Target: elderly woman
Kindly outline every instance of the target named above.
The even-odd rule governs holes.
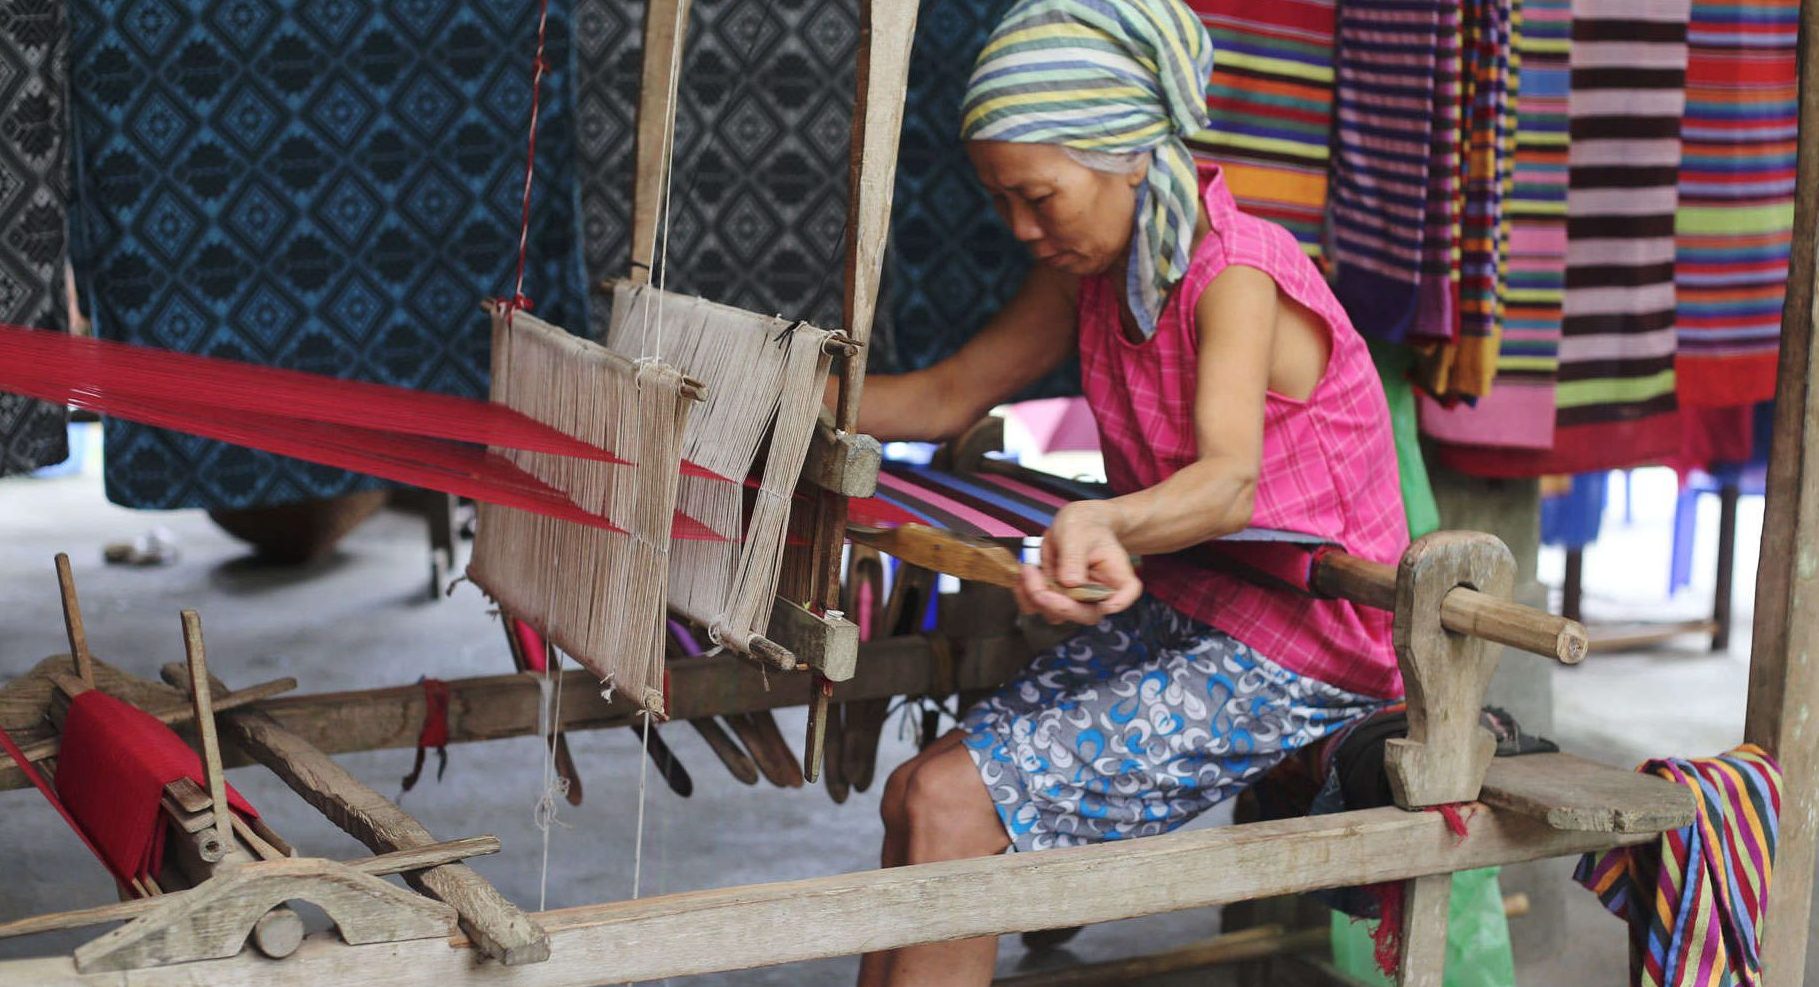
[[[944,440],[1078,352],[1085,395],[1097,419],[1113,498],[1066,506],[1043,540],[1040,567],[1027,567],[1016,597],[1027,612],[1085,625],[891,776],[883,798],[885,867],[1166,833],[1237,792],[1291,752],[1335,731],[1401,691],[1386,616],[1245,582],[1204,564],[1194,546],[1252,525],[1322,534],[1362,557],[1391,562],[1407,542],[1386,403],[1364,345],[1317,270],[1285,229],[1240,212],[1217,167],[1195,165],[1182,138],[1207,127],[1206,86],[1214,55],[1208,33],[1180,0],[1019,0],[1007,13],[979,58],[963,107],[962,139],[1002,218],[1039,262],[1011,301],[956,355],[929,369],[870,382],[860,427],[885,439]],[[982,938],[867,955],[861,984],[986,984],[991,980],[996,941]],[[1115,593],[1100,605],[1076,604],[1049,585],[1106,584]]]

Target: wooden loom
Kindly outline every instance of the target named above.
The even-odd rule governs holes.
[[[422,871],[415,884],[461,913],[464,935],[356,945],[316,935],[278,964],[249,952],[215,960],[183,949],[137,958],[133,984],[491,983],[553,985],[633,981],[766,965],[951,939],[1074,925],[1357,883],[1409,881],[1402,983],[1439,985],[1451,872],[1644,842],[1690,818],[1682,792],[1640,776],[1553,754],[1485,764],[1474,719],[1502,643],[1569,660],[1579,632],[1556,618],[1507,602],[1510,556],[1490,537],[1449,532],[1418,541],[1394,571],[1331,556],[1314,578],[1320,590],[1394,612],[1398,653],[1410,690],[1412,734],[1396,756],[1399,807],[1181,833],[1124,843],[662,896],[523,915],[457,863]],[[1802,984],[1819,802],[1819,727],[1810,717],[1819,671],[1806,657],[1819,643],[1819,406],[1814,334],[1819,176],[1819,0],[1802,4],[1801,134],[1795,244],[1787,304],[1745,738],[1780,758],[1786,781],[1780,852],[1763,948],[1768,985]],[[227,764],[257,758],[371,847],[390,850],[431,841],[421,826],[332,764],[329,753],[414,746],[426,701],[418,686],[393,689],[270,699],[221,714]],[[777,641],[827,642],[790,649],[817,672],[806,690],[817,704],[984,689],[1014,673],[1028,649],[999,622],[966,620],[967,609],[991,609],[991,594],[964,590],[944,634],[887,636],[859,646],[840,624],[781,608],[772,628]],[[859,343],[868,335],[915,4],[906,0],[864,0],[852,249],[848,265],[848,329]],[[844,495],[867,494],[877,447],[851,435],[862,379],[858,360],[847,360],[839,419],[810,458],[815,543],[786,569],[782,597],[835,607]],[[766,689],[760,670],[704,657],[671,662],[670,715],[687,718],[768,710],[803,700]],[[527,676],[509,675],[449,682],[452,741],[537,734],[537,685]],[[637,220],[654,225],[662,127],[654,119],[653,83],[668,79],[686,0],[652,3],[648,17]],[[86,965],[79,955],[0,962],[0,983],[117,984],[123,975]],[[568,730],[631,724],[638,707],[583,687],[590,675],[577,671],[557,717]],[[1408,807],[1476,799],[1469,838],[1456,842],[1439,816]],[[175,901],[151,905],[119,931],[141,936],[180,921]],[[95,664],[99,688],[147,688]],[[229,889],[231,882],[215,876],[191,895]],[[815,936],[771,936],[777,927],[815,928]],[[1005,899],[1042,902],[1040,911],[1002,908]],[[51,928],[77,919],[53,916],[32,920]],[[71,658],[58,656],[46,668],[68,669]]]

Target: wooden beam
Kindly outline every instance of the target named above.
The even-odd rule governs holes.
[[[631,240],[631,280],[647,284],[658,258],[657,240],[659,224],[665,203],[667,181],[672,169],[676,103],[683,47],[691,0],[650,0],[645,6],[645,21],[642,78],[637,120],[634,199]]]
[[[1591,762],[1565,753],[1547,753],[1494,759],[1486,771],[1481,798],[1485,803],[1531,816],[1557,829],[1615,832],[1660,832],[1688,825],[1697,815],[1692,791],[1661,778]]]
[[[375,689],[290,696],[261,703],[257,709],[309,745],[326,754],[415,747],[425,712],[424,690],[416,684]],[[771,710],[801,705],[807,693],[806,676],[801,689],[765,673],[733,658],[697,656],[670,661],[670,714],[675,720]],[[450,740],[455,743],[537,735],[539,693],[536,676],[500,675],[450,680]],[[938,675],[928,641],[920,636],[904,636],[866,643],[853,679],[835,684],[834,703],[935,692]],[[576,669],[562,690],[561,727],[565,731],[623,727],[638,722],[634,706],[617,698],[610,702],[600,699],[596,676]],[[957,663],[955,687],[964,690],[996,687],[1026,664],[1032,654],[1018,639],[1010,636],[974,641]],[[0,768],[0,790],[27,785],[11,762]],[[252,762],[231,744],[222,752],[229,767]]]
[[[261,711],[245,709],[222,716],[223,730],[235,744],[269,769],[333,823],[377,853],[407,850],[438,842],[427,829],[388,798],[364,784],[315,747]],[[545,961],[549,955],[549,940],[542,930],[490,884],[463,863],[451,863],[420,872],[408,878],[414,887],[456,908],[463,929],[475,938],[483,952],[509,966]],[[181,675],[180,667],[166,666],[166,677]]]
[[[211,697],[214,709],[219,713],[249,705],[274,696],[293,691],[298,687],[297,679],[286,677]],[[21,746],[27,760],[35,762],[55,756],[60,749],[61,739],[55,736]],[[163,723],[174,726],[190,722],[194,717],[193,703],[148,713]],[[9,764],[6,769],[0,769],[0,789],[15,787],[12,777],[4,772],[15,769]]]
[[[803,482],[840,495],[852,497],[870,497],[876,493],[877,479],[882,463],[882,446],[876,438],[856,432],[838,432],[832,427],[831,423],[818,423],[806,457],[802,475]]]
[[[434,843],[405,850],[340,862],[357,872],[377,876],[396,874],[433,867],[499,851],[502,845],[495,836],[479,836]],[[0,924],[0,938],[9,938],[133,919],[155,909],[175,896],[192,893],[186,889],[148,898],[139,898],[111,904],[20,919]]]
[[[134,971],[133,987],[286,987],[337,983],[557,987],[645,981],[854,954],[870,950],[1067,925],[1081,925],[1329,887],[1374,883],[1565,855],[1648,841],[1655,836],[1558,832],[1525,817],[1481,807],[1471,818],[1471,836],[1458,841],[1438,814],[1386,809],[1174,833],[1124,843],[945,862],[803,880],[684,893],[539,913],[534,917],[551,933],[552,959],[535,967],[512,969],[474,965],[471,951],[434,941],[359,948],[314,936],[283,964],[245,956],[175,969]],[[0,963],[0,982],[118,987],[118,979],[82,978],[64,957]],[[1043,902],[1042,909],[1005,907],[1006,902]],[[779,934],[779,930],[814,930],[812,934]]]
[[[1792,253],[1783,316],[1773,432],[1762,535],[1745,737],[1777,757],[1783,771],[1781,826],[1773,884],[1762,933],[1763,982],[1770,987],[1796,987],[1804,982],[1815,860],[1815,830],[1819,828],[1819,724],[1814,715],[1815,696],[1819,696],[1819,396],[1813,384],[1819,377],[1819,349],[1812,344],[1819,304],[1819,66],[1819,0],[1803,0],[1800,13],[1798,150]]]
[[[891,212],[911,50],[918,8],[918,0],[859,0],[861,36],[856,75],[847,225],[848,247],[845,264],[844,329],[862,347],[869,342],[874,321]],[[860,356],[844,359],[836,422],[839,431],[855,433],[865,369],[863,350]]]

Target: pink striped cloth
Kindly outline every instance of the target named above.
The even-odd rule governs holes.
[[[1125,493],[1153,486],[1198,458],[1194,413],[1198,363],[1195,307],[1205,287],[1231,264],[1255,267],[1273,277],[1281,291],[1320,317],[1331,331],[1332,349],[1326,373],[1305,402],[1270,393],[1266,399],[1262,457],[1252,523],[1260,527],[1304,532],[1328,539],[1354,555],[1393,565],[1408,542],[1387,404],[1365,345],[1319,272],[1286,228],[1240,213],[1216,165],[1200,171],[1211,232],[1197,246],[1187,274],[1166,306],[1154,337],[1134,344],[1123,334],[1113,287],[1101,276],[1083,281],[1079,301],[1079,341],[1084,392],[1098,420],[1108,479],[1114,492]],[[1288,669],[1354,693],[1386,697],[1401,694],[1400,678],[1390,640],[1390,615],[1337,600],[1314,600],[1209,568],[1186,554],[1145,559],[1143,577],[1150,592],[1178,610],[1226,633]]]

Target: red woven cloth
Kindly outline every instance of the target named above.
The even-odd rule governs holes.
[[[162,862],[166,827],[159,808],[165,784],[187,776],[206,788],[201,760],[170,727],[138,708],[96,690],[74,697],[63,730],[56,781],[59,796],[73,818],[92,841],[107,868],[122,883],[156,874]],[[229,785],[227,790],[230,807],[247,820],[257,818],[256,810]]]

